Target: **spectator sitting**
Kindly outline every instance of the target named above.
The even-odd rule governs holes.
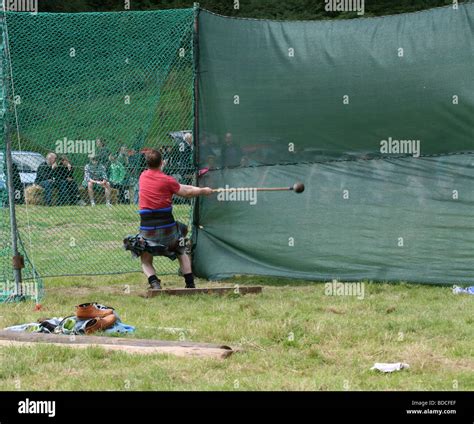
[[[89,195],[91,206],[95,207],[94,192],[94,186],[97,185],[101,187],[105,190],[106,203],[107,207],[111,207],[110,199],[111,189],[110,184],[107,179],[107,175],[105,166],[103,164],[99,164],[97,158],[94,156],[90,156],[90,162],[85,166],[84,173],[84,180],[83,185],[87,187]]]
[[[112,187],[118,189],[119,193],[119,203],[127,203],[125,196],[125,187],[124,183],[126,174],[126,170],[124,166],[119,159],[113,155],[110,155],[109,158],[110,163],[109,172],[109,181]]]
[[[96,154],[97,162],[105,167],[107,172],[108,163],[108,159],[111,153],[108,148],[107,148],[103,139],[98,138],[96,141],[96,150],[97,148]]]
[[[49,153],[46,157],[46,163],[43,163],[38,167],[36,176],[35,183],[39,185],[44,189],[45,193],[45,199],[46,205],[51,206],[52,200],[52,194],[55,182],[56,171],[57,165],[56,161],[57,157],[55,153]]]
[[[63,204],[72,205],[78,203],[79,193],[78,188],[73,175],[73,168],[70,162],[66,156],[62,156],[56,172],[60,196],[59,199],[59,204]]]

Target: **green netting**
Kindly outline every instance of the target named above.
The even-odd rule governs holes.
[[[161,148],[166,162],[165,171],[185,183],[193,182],[194,175],[191,141],[193,126],[193,8],[150,12],[52,14],[6,13],[6,23],[9,45],[8,63],[12,69],[5,69],[9,85],[8,134],[12,140],[16,209],[19,231],[29,256],[41,276],[118,273],[140,270],[139,263],[123,250],[122,241],[127,234],[136,234],[138,229],[138,176],[144,168],[143,149],[148,147]],[[176,198],[174,212],[176,219],[188,224],[193,204]],[[163,259],[156,262],[159,274],[177,272],[177,263]],[[2,223],[2,243],[8,243],[8,230]],[[48,166],[47,155],[54,152],[57,157],[52,156]],[[107,181],[99,185],[93,181]]]
[[[14,302],[31,299],[38,303],[42,298],[44,294],[44,288],[43,281],[32,264],[28,256],[23,243],[17,231],[12,231],[10,223],[10,204],[7,189],[8,179],[6,175],[5,164],[6,153],[5,149],[6,145],[6,135],[4,131],[0,135],[0,224],[1,231],[0,244],[0,303],[10,302]],[[2,127],[8,117],[7,113],[8,109],[8,96],[9,92],[7,70],[9,69],[7,56],[6,41],[4,25],[4,16],[0,16],[1,35],[0,54],[0,65],[1,105],[0,112]],[[17,281],[14,274],[12,259],[15,254],[21,254],[24,260],[24,267],[22,271],[22,279]],[[12,239],[14,235],[17,245],[17,251],[14,252]],[[18,187],[18,181],[13,182]]]
[[[199,165],[212,168],[201,180],[199,184],[220,187],[289,186],[301,179],[306,185],[305,193],[259,193],[256,204],[213,197],[200,200],[198,207],[198,229],[194,265],[199,276],[220,278],[237,274],[259,274],[312,279],[380,280],[443,283],[473,282],[472,265],[474,194],[472,183],[474,172],[474,4],[467,4],[416,13],[345,21],[285,22],[227,18],[202,11],[199,17]]]
[[[11,245],[8,201],[5,193],[1,193],[1,200],[0,223],[2,231],[2,236],[0,240],[0,303],[22,300],[23,299],[31,299],[37,301],[41,300],[44,294],[44,286],[43,281],[29,259],[28,255],[22,240],[19,240],[19,253],[24,256],[25,262],[25,267],[22,271],[23,280],[18,286],[15,282],[12,265],[12,259],[13,253]]]

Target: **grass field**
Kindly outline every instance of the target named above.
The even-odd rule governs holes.
[[[95,208],[88,206],[31,206],[17,205],[17,218],[23,242],[32,261],[40,275],[45,276],[57,275],[92,274],[140,271],[140,266],[138,260],[132,260],[130,253],[124,251],[122,240],[127,234],[137,234],[139,223],[139,218],[136,205],[114,205],[111,209],[102,204],[98,204]],[[191,210],[190,205],[175,205],[173,212],[176,219],[185,223],[189,222]],[[159,273],[176,273],[178,268],[176,262],[160,261],[161,266]]]
[[[450,287],[397,284],[365,284],[365,297],[360,300],[351,296],[326,296],[323,284],[256,277],[237,278],[226,282],[230,284],[263,284],[264,292],[260,295],[217,297],[213,296],[141,298],[137,295],[145,290],[145,277],[136,274],[108,277],[83,277],[46,280],[47,293],[40,312],[35,312],[31,303],[0,305],[0,328],[49,316],[62,316],[73,313],[75,304],[88,301],[96,301],[116,307],[124,322],[136,326],[138,331],[131,337],[176,340],[182,338],[195,341],[227,344],[242,350],[227,359],[180,358],[162,355],[143,356],[105,351],[99,348],[91,348],[81,351],[52,346],[0,349],[0,389],[5,390],[334,390],[474,390],[474,336],[473,297],[466,295],[453,295]],[[376,362],[407,362],[411,368],[390,375],[368,370]],[[168,277],[167,286],[181,286],[181,278]],[[170,328],[182,328],[174,333]],[[200,280],[199,285],[210,284]]]

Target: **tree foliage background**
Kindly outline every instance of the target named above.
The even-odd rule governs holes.
[[[227,16],[246,17],[268,19],[303,20],[324,19],[346,19],[359,17],[356,12],[342,12],[330,13],[325,10],[326,0],[200,0],[200,7]],[[385,15],[417,11],[430,8],[448,5],[452,5],[454,0],[365,0],[365,17]],[[40,11],[47,12],[82,12],[105,11],[125,11],[126,0],[39,0]],[[143,10],[177,8],[185,8],[192,7],[194,2],[189,0],[129,0],[130,10]],[[461,3],[469,0],[457,0]]]

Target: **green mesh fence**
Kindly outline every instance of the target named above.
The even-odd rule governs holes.
[[[22,299],[32,299],[38,301],[44,296],[44,288],[43,281],[34,267],[28,255],[22,240],[19,240],[19,253],[23,255],[25,259],[25,267],[22,271],[23,280],[18,286],[15,282],[12,265],[12,258],[13,254],[10,235],[10,218],[8,204],[8,200],[4,189],[5,185],[3,179],[0,183],[2,190],[0,194],[1,209],[0,212],[0,223],[2,231],[0,241],[0,303],[15,301]],[[0,160],[3,161],[4,155],[4,151],[0,155]]]
[[[23,243],[17,232],[12,231],[10,223],[10,204],[7,192],[7,186],[8,180],[5,169],[6,153],[5,149],[6,145],[6,132],[0,132],[0,226],[1,230],[0,245],[0,303],[11,302],[30,299],[34,300],[38,303],[44,295],[44,287],[43,282],[33,265],[28,256]],[[9,107],[8,96],[10,87],[8,86],[9,79],[8,74],[9,66],[6,46],[5,15],[0,15],[1,36],[0,53],[0,85],[1,89],[0,112],[2,128],[7,128],[6,121],[10,117],[7,113]],[[16,281],[13,269],[12,257],[17,253],[24,257],[24,267],[22,271],[22,280]],[[17,244],[17,252],[14,253],[12,237],[14,233]],[[18,181],[15,182],[18,188]]]
[[[19,233],[30,259],[41,276],[121,273],[139,271],[139,263],[121,246],[124,235],[138,233],[138,177],[145,167],[143,150],[150,147],[160,148],[166,161],[165,172],[175,176],[181,183],[192,183],[195,175],[192,158],[193,100],[193,45],[194,9],[181,9],[150,12],[52,14],[6,13],[6,26],[9,42],[8,73],[10,107],[6,117],[13,150],[15,199]],[[193,204],[176,198],[174,209],[175,218],[187,224],[190,220]],[[157,271],[161,274],[177,272],[178,264],[165,259],[157,260]],[[7,220],[2,219],[2,246],[8,246]],[[3,270],[11,268],[11,255],[2,249]],[[3,206],[2,218],[9,212]]]
[[[2,234],[0,248],[0,303],[11,302],[17,301],[23,299],[31,299],[37,302],[43,298],[44,294],[44,284],[42,279],[33,265],[28,255],[28,240],[25,246],[22,240],[20,240],[19,247],[19,253],[23,255],[25,259],[25,267],[22,271],[23,280],[18,286],[15,282],[12,265],[12,258],[13,254],[10,241],[10,231],[8,206],[3,198],[0,220],[0,224],[2,229]]]

